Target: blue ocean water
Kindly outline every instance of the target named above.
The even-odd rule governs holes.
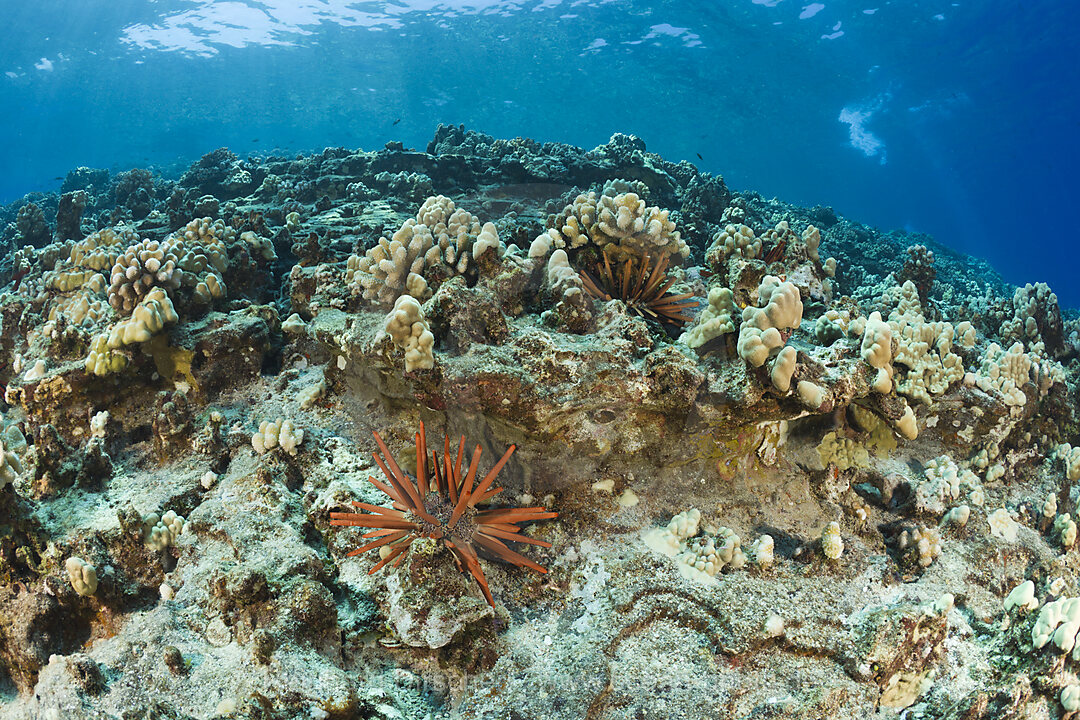
[[[74,166],[179,170],[204,153],[225,144],[239,154],[318,150],[326,146],[377,148],[390,139],[423,149],[439,122],[460,123],[499,137],[526,136],[593,147],[617,131],[638,134],[654,152],[722,174],[731,187],[808,205],[821,204],[868,225],[928,232],[945,245],[986,258],[1011,282],[1048,281],[1066,306],[1080,306],[1074,219],[1080,159],[1080,72],[1071,37],[1080,20],[1080,3],[1055,1],[724,0],[719,2],[586,0],[396,0],[390,3],[325,0],[94,2],[0,0],[9,29],[0,50],[0,170],[0,202],[10,202],[31,190],[59,189],[62,176]]]

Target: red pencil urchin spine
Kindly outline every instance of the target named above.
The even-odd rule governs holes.
[[[354,506],[366,512],[331,512],[331,525],[373,528],[362,538],[378,538],[346,554],[351,556],[384,546],[390,546],[390,552],[371,568],[370,575],[393,561],[395,567],[404,559],[406,550],[416,538],[429,537],[442,542],[452,553],[459,570],[469,572],[476,580],[489,604],[495,606],[478,558],[477,546],[504,561],[542,573],[547,573],[545,568],[510,548],[504,541],[551,547],[550,543],[523,535],[519,523],[555,518],[558,514],[543,507],[479,509],[475,506],[489,500],[505,488],[494,486],[495,478],[517,448],[512,445],[489,472],[473,487],[482,450],[478,444],[472,455],[466,474],[462,476],[465,437],[461,437],[455,462],[451,461],[449,439],[444,437],[444,453],[441,461],[436,452],[431,450],[431,472],[429,477],[425,429],[422,421],[415,437],[417,474],[415,480],[398,466],[378,433],[373,432],[379,451],[372,455],[387,480],[386,485],[370,475],[368,480],[393,501],[389,508],[353,501]]]

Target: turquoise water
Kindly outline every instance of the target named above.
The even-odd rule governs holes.
[[[0,116],[0,202],[12,202],[28,191],[58,190],[63,175],[78,164],[122,170],[137,166],[175,173],[209,150],[226,144],[238,154],[309,151],[331,146],[375,148],[392,139],[423,149],[439,122],[459,123],[500,137],[527,136],[593,147],[617,131],[640,135],[653,151],[722,174],[730,186],[809,205],[822,204],[861,222],[930,233],[947,245],[989,259],[1011,282],[1048,281],[1066,305],[1080,306],[1080,288],[1072,281],[1078,257],[1070,210],[1075,205],[1080,75],[1071,37],[1080,15],[1075,2],[852,2],[848,0],[730,0],[726,2],[583,2],[579,0],[443,2],[243,1],[28,3],[1,0],[9,31],[0,49],[0,99],[9,111]]]

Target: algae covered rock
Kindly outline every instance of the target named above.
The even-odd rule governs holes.
[[[494,617],[495,611],[455,568],[450,554],[432,542],[419,541],[414,543],[407,559],[400,571],[388,574],[385,581],[384,610],[397,638],[410,647],[442,648],[465,633]]]

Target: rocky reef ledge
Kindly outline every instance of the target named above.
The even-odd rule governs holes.
[[[424,152],[393,143],[374,153],[334,148],[312,156],[239,158],[222,148],[194,163],[180,178],[76,168],[57,194],[32,194],[0,210],[0,384],[0,718],[630,719],[647,718],[1062,718],[1080,710],[1080,595],[1078,561],[1080,323],[1044,284],[1010,288],[985,264],[921,236],[866,228],[824,207],[804,208],[729,189],[721,178],[649,153],[640,139],[620,134],[593,150],[440,127]]]

